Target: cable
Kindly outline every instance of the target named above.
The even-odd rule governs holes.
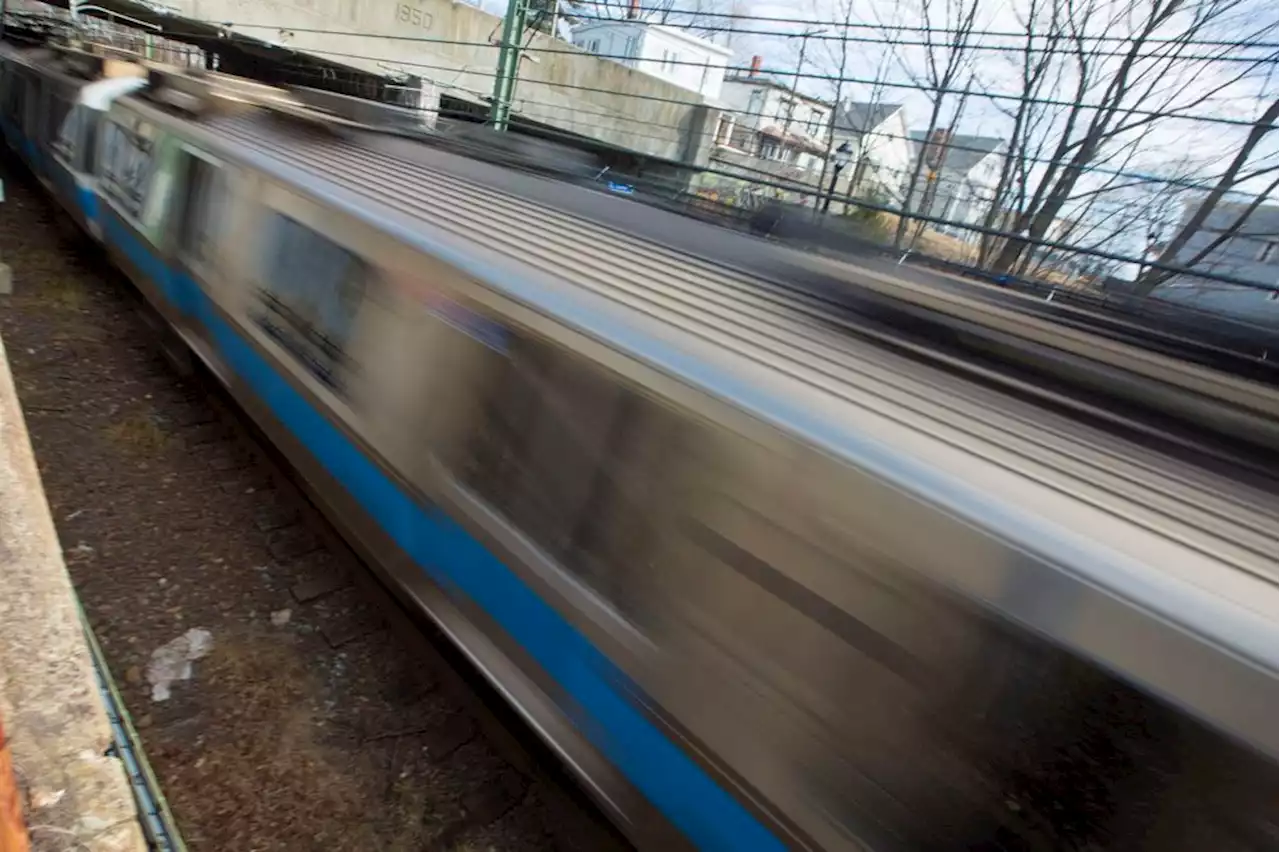
[[[869,203],[864,201],[842,203],[854,203],[859,206],[919,221],[930,222],[961,230],[1019,239],[1024,239],[1013,234],[910,212],[904,209]],[[1128,263],[1143,263],[1139,259],[1117,254],[1086,249],[1076,246],[1042,240],[1035,244],[1045,247],[1078,254],[1090,255]],[[813,197],[824,197],[828,194],[819,188],[797,182],[785,182],[753,180],[754,185],[770,186]],[[727,177],[740,181],[744,180],[741,174],[713,168],[690,169],[690,170]],[[429,66],[422,63],[400,62],[396,64],[418,67],[437,67],[456,72],[459,70],[451,66]],[[1245,281],[1219,276],[1209,276],[1221,281],[1249,286],[1258,286]],[[1197,272],[1176,267],[1167,267],[1171,271],[1200,276]],[[287,51],[303,58],[307,57],[306,53],[291,49]],[[311,51],[311,53],[335,53],[331,51]],[[467,91],[464,87],[450,86],[460,91]],[[737,167],[745,171],[755,171],[747,167]],[[567,86],[567,88],[581,89],[586,87]],[[336,54],[342,56],[353,57],[353,54]],[[485,72],[472,72],[485,76]],[[386,61],[375,59],[371,61]]]
[[[696,102],[616,92],[615,91],[535,79],[522,79],[521,83],[607,94],[617,97],[641,99],[696,107],[701,105]],[[439,65],[417,62],[394,61],[332,51],[304,51],[308,53],[320,53],[344,58],[359,59],[405,65],[417,68],[465,73],[479,76],[494,77],[496,72],[477,69],[459,69],[450,65]],[[1172,185],[1179,185],[1192,189],[1206,191],[1211,188],[1176,179],[1161,178],[1123,170],[1114,170],[1099,166],[1087,168],[1090,172]],[[1169,115],[1151,112],[1135,112],[1140,115],[1155,115],[1189,121],[1200,121],[1253,127],[1251,122],[1203,117]],[[651,120],[632,117],[621,113],[587,111],[587,114],[607,118],[612,120],[654,126]],[[1062,165],[1061,161],[1024,154],[1023,159],[1028,162],[1045,165]],[[735,110],[730,114],[762,118],[778,118],[761,113]],[[556,105],[546,101],[533,101],[528,98],[517,98],[517,100],[568,110],[573,107]],[[984,152],[984,150],[960,145],[948,145],[949,150],[969,152]],[[433,82],[473,93],[487,100],[489,93],[466,89],[452,84]],[[905,140],[913,142],[920,141],[908,136],[904,137],[890,134],[875,134],[882,138]],[[561,50],[549,51],[539,48],[528,48],[534,51],[585,55],[576,50],[566,51]],[[669,140],[667,136],[655,134],[639,134],[638,138]],[[412,41],[442,41],[433,39],[423,39],[416,37],[394,37],[398,39]],[[1048,105],[1067,105],[1063,102],[1036,100],[1032,102]],[[475,46],[475,42],[456,42],[446,41],[442,43]],[[360,35],[359,33],[329,32],[335,35]],[[679,128],[668,126],[673,131],[681,132]],[[304,52],[289,48],[291,52],[300,53]]]
[[[886,38],[883,33],[879,36],[848,36],[817,33],[805,37],[812,41],[879,44],[894,47],[962,48],[967,50],[1024,52],[1029,49],[1024,45],[989,45],[969,43],[926,41],[906,41],[896,38]],[[678,25],[679,29],[695,30],[699,33],[726,33],[734,35],[759,35],[785,39],[796,38],[797,34],[764,29],[746,29],[735,27],[711,27],[695,24]],[[1173,40],[1161,40],[1141,39],[1141,43],[1158,46],[1172,44],[1194,47],[1233,47],[1245,50],[1276,49],[1276,43],[1256,42],[1225,43]],[[974,31],[968,37],[1006,38],[1024,41],[1029,38],[1052,42],[1057,41],[1070,45],[1076,36],[1017,33],[985,33]],[[1256,60],[1248,57],[1211,56],[1182,56],[1178,58],[1231,62],[1251,62]],[[626,21],[605,16],[588,16],[573,14],[574,19],[606,23]],[[1124,51],[1104,52],[1090,49],[1088,57],[1124,57],[1130,54]],[[879,25],[866,25],[867,28],[880,29]],[[926,28],[916,28],[914,32],[925,32]],[[1041,52],[1042,49],[1032,47],[1031,52]],[[1138,42],[1137,38],[1120,40]]]
[[[1270,292],[1271,287],[1244,279],[1155,262],[1132,256],[1045,239],[1033,240],[1004,230],[955,221],[861,199],[832,195],[832,200],[842,205],[857,207],[910,220],[983,235],[1029,242],[1036,250],[1048,250],[1142,266],[1234,286]],[[830,193],[813,185],[792,182],[749,167],[735,166],[742,171],[765,175],[767,179],[745,177],[740,173],[709,167],[689,167],[689,171],[718,176],[816,199],[826,199]],[[549,135],[558,136],[572,142],[579,141],[575,136],[553,130]],[[473,144],[472,149],[481,149],[483,145]],[[688,199],[688,191],[679,191]],[[1092,234],[1092,227],[1084,232]],[[1102,239],[1112,239],[1116,234]],[[437,112],[449,112],[446,108]]]
[[[391,41],[410,41],[465,46],[501,46],[493,42],[471,42],[424,36],[408,36],[392,34],[371,35],[363,32],[315,28],[286,27],[226,21],[223,26],[231,28],[277,31],[283,29],[292,33],[322,33],[328,35],[351,36]],[[812,35],[810,40],[887,45],[891,47],[931,47],[939,49],[958,46],[954,44],[924,41],[887,41],[883,38],[860,36],[845,37],[825,35]],[[1157,57],[1163,61],[1169,60],[1257,64],[1276,57],[1258,57],[1179,54],[1173,57]],[[593,53],[581,48],[570,50],[525,46],[524,50],[575,55],[584,54],[617,61],[633,58],[625,55]],[[962,46],[966,50],[1022,53],[1028,51],[1024,45],[995,45],[971,44]],[[1113,58],[1130,56],[1128,51],[1090,52],[1089,57]],[[787,38],[786,34],[763,30],[732,30],[737,34],[755,34]],[[1069,45],[1059,50],[1032,50],[1036,53],[1048,52],[1070,57],[1074,54]],[[703,62],[676,60],[668,60],[669,64],[703,66]],[[1265,46],[1275,53],[1276,44]],[[736,70],[750,70],[745,67],[731,66]],[[1139,56],[1139,60],[1156,58]],[[1070,40],[1064,37],[1059,39],[1065,43]]]
[[[862,78],[761,68],[755,70],[755,76],[760,77],[776,74],[790,77],[831,82],[854,83],[890,88],[929,92],[940,95],[972,95],[973,91],[954,88],[928,88],[910,83],[898,83]],[[480,74],[484,72],[422,62],[315,48],[278,47],[296,53],[302,53],[428,69]],[[1246,119],[1236,119],[1217,116],[1187,115],[1126,107],[1118,110],[1126,116],[1185,121],[1198,121],[1229,126],[1253,127],[1256,122]],[[585,86],[522,78],[519,82],[605,93],[618,97],[656,101],[693,107],[706,105],[702,102],[660,96],[625,93]],[[459,46],[477,46],[497,49],[497,45],[488,43],[395,36],[377,37],[395,41],[424,42]],[[1097,110],[1113,108],[1104,104],[1084,104],[1037,97],[1032,103],[1065,108]],[[558,55],[593,56],[577,49],[530,48],[525,51]],[[336,36],[371,38],[367,34],[347,31],[292,29],[291,32],[310,32]],[[1022,102],[1024,96],[995,93],[984,93],[980,96],[991,100]],[[165,31],[165,36],[176,37],[208,38],[202,34]],[[728,67],[726,72],[752,72],[750,68]],[[703,64],[680,62],[699,66]]]
[[[643,19],[646,13],[727,20],[744,20],[765,23],[799,24],[807,27],[822,26],[875,31],[880,33],[893,32],[919,33],[927,31],[944,35],[961,34],[995,37],[1024,38],[1027,33],[978,29],[964,30],[959,28],[857,23],[841,20],[821,20],[775,17],[697,10],[669,9],[638,6],[636,23],[654,23]],[[1275,47],[1275,42],[1203,39],[1189,40],[1178,38],[1150,37],[1141,40],[1147,44],[1191,44],[1208,47]],[[1079,38],[1089,41],[1127,43],[1136,40],[1129,36],[1089,35],[1081,34]],[[627,19],[608,16],[588,16],[571,12],[570,17],[615,21],[622,21]],[[598,8],[605,4],[595,3],[584,3]],[[781,35],[793,35],[788,33],[777,33]]]

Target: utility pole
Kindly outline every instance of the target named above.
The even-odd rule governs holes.
[[[489,123],[496,130],[505,131],[508,127],[511,108],[519,72],[523,38],[530,0],[509,0],[508,7],[504,20],[502,37],[491,104]]]
[[[808,40],[812,37],[825,34],[827,30],[821,29],[810,29],[791,37],[801,39],[801,45],[792,88],[792,99],[788,107],[783,129],[783,144],[785,144],[795,111],[798,94],[798,87],[804,64]]]

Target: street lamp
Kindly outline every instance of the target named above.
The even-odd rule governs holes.
[[[824,202],[822,210],[824,214],[828,212],[836,187],[840,172],[851,162],[853,152],[847,139],[833,153],[833,174],[826,198]]]

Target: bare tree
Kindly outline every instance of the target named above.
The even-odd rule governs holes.
[[[849,60],[849,35],[854,16],[854,0],[835,0],[835,11],[842,20],[838,39],[829,39],[821,42],[827,65],[835,67],[832,106],[826,129],[825,151],[820,172],[818,187],[820,194],[815,200],[815,215],[826,206],[821,200],[828,192],[827,179],[828,168],[833,168],[833,155],[836,148],[836,132],[843,105],[846,82],[846,72]]]
[[[725,27],[725,21],[716,14],[733,8],[733,0],[561,0],[562,8],[570,8],[583,19],[594,19],[601,18],[623,20],[632,19],[647,23],[669,25],[688,29],[710,37],[724,32],[732,35],[732,27]]]
[[[1202,170],[1204,164],[1184,158],[1163,168],[1159,174],[1149,174],[1140,180],[1130,180],[1121,173],[1112,173],[1096,187],[1080,193],[1072,207],[1072,212],[1059,220],[1061,226],[1049,232],[1053,242],[1072,246],[1067,250],[1027,251],[1023,257],[1023,274],[1031,278],[1045,278],[1050,267],[1057,267],[1058,271],[1079,270],[1082,274],[1095,276],[1119,270],[1120,262],[1099,258],[1090,252],[1114,250],[1117,243],[1130,241],[1135,234],[1147,234],[1174,221],[1178,216],[1187,180]]]
[[[1025,202],[1026,189],[1030,182],[1030,169],[1041,156],[1047,136],[1045,126],[1051,122],[1050,110],[1045,107],[1044,91],[1054,91],[1061,82],[1061,64],[1054,61],[1059,49],[1061,0],[1030,0],[1025,15],[1020,17],[1022,35],[1019,53],[1003,54],[1016,66],[1021,91],[1014,107],[1008,107],[1003,99],[992,99],[993,107],[1011,121],[1007,149],[996,184],[988,201],[981,223],[984,230],[980,238],[978,260],[980,266],[986,266],[1003,242],[991,232],[1006,230],[1010,223],[1008,213],[1009,209],[1021,209]]]
[[[845,177],[843,193],[847,203],[865,186],[873,148],[885,137],[875,132],[887,114],[882,108],[886,106],[890,71],[898,60],[896,51],[903,32],[896,19],[888,25],[880,45],[871,47],[865,38],[853,38],[849,33],[860,26],[855,21],[855,0],[837,0],[834,10],[843,23],[838,37],[828,36],[822,40],[817,63],[827,79],[834,106],[826,144],[828,166],[837,146],[851,138],[855,143],[849,164],[842,173]],[[855,86],[848,78],[850,67],[857,66],[853,76],[859,77],[873,61],[875,69],[872,79],[860,78]],[[876,175],[877,184],[889,181],[901,185],[906,175],[899,173],[892,176]],[[829,5],[815,3],[815,16],[832,13]],[[824,167],[823,186],[827,187],[827,174]],[[852,110],[860,102],[864,109]]]
[[[940,124],[946,97],[966,70],[974,43],[977,15],[981,0],[918,0],[924,46],[923,75],[918,75],[907,59],[899,54],[903,67],[912,78],[918,80],[931,101],[930,115],[924,141],[919,150],[904,194],[903,213],[900,217],[894,241],[895,250],[901,248],[906,232],[913,197],[916,192],[933,137]]]
[[[1040,242],[1071,200],[1078,183],[1101,160],[1132,144],[1132,135],[1163,119],[1188,116],[1191,111],[1275,61],[1275,56],[1237,64],[1235,71],[1215,74],[1207,84],[1206,68],[1220,69],[1219,61],[1233,57],[1230,43],[1211,49],[1204,46],[1221,26],[1227,25],[1243,8],[1245,0],[1049,0],[1058,5],[1050,14],[1054,35],[1068,59],[1074,83],[1071,99],[1051,124],[1056,141],[1033,181],[1034,191],[1017,208],[1007,229],[1018,236],[1006,239],[990,264],[994,272],[1012,272],[1022,263],[1028,247]],[[1131,30],[1121,51],[1091,35],[1094,31],[1121,32]]]
[[[1226,170],[1158,256],[1155,264],[1143,272],[1134,293],[1146,295],[1173,273],[1159,267],[1173,264],[1195,234],[1201,230],[1212,214],[1230,191],[1240,184],[1274,171],[1273,166],[1247,170],[1247,165],[1259,143],[1271,133],[1280,111],[1280,101],[1274,101],[1257,120]],[[1273,180],[1266,189],[1256,194],[1251,202],[1242,211],[1235,222],[1182,264],[1190,268],[1201,262],[1241,228],[1253,213],[1276,188],[1277,183]]]

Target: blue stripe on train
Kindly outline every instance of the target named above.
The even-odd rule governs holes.
[[[392,481],[259,355],[246,339],[218,314],[213,304],[189,276],[173,273],[110,214],[104,216],[105,234],[150,279],[178,309],[205,325],[227,363],[397,544],[437,583],[469,596],[529,652],[582,709],[575,721],[583,733],[699,848],[711,850],[781,850],[785,847],[769,830],[662,733],[613,685],[623,676],[592,644],[482,545],[439,509],[420,506]]]

